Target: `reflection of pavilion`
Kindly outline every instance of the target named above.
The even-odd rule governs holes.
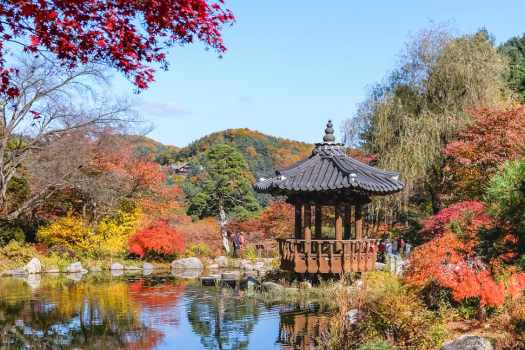
[[[282,345],[282,349],[299,349],[304,350],[315,349],[317,348],[316,343],[322,332],[327,329],[329,321],[328,315],[326,314],[301,311],[291,311],[289,312],[284,312],[280,314],[280,321],[279,334],[277,342]]]

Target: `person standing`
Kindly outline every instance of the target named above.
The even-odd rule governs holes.
[[[239,232],[237,232],[234,234],[233,241],[234,253],[234,257],[238,258],[239,256],[240,249],[241,245],[241,236]]]

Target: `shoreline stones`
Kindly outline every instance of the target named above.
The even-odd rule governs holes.
[[[465,334],[451,341],[444,344],[441,350],[493,350],[493,347],[489,340],[483,337],[467,334]]]
[[[219,256],[214,259],[214,263],[220,268],[224,268],[228,266],[228,258],[224,256]]]
[[[112,263],[110,267],[110,270],[115,271],[117,271],[124,270],[124,266],[122,264],[118,263]]]
[[[186,258],[174,260],[171,264],[172,269],[179,270],[183,269],[198,270],[203,270],[203,265],[199,258],[193,257],[189,257],[191,258]]]
[[[269,292],[279,291],[283,291],[284,289],[284,287],[274,282],[268,281],[261,283],[262,290]]]
[[[32,258],[24,267],[23,269],[29,274],[37,274],[41,273],[42,269],[42,266],[38,258]]]
[[[67,273],[86,273],[87,271],[88,270],[84,269],[81,263],[82,262],[74,262],[67,267],[66,270]]]

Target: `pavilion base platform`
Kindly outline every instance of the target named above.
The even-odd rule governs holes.
[[[375,264],[377,260],[377,252],[378,240],[372,239],[350,240],[311,240],[309,241],[301,239],[278,239],[281,262],[281,269],[301,274],[337,274],[355,272],[366,272],[375,270]]]

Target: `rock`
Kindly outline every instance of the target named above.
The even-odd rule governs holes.
[[[37,274],[41,273],[42,269],[42,266],[38,258],[33,258],[25,265],[24,270],[29,274]]]
[[[471,335],[463,335],[459,337],[452,341],[445,343],[441,349],[442,350],[493,350],[493,347],[489,340],[483,337]]]
[[[257,261],[253,266],[255,270],[259,271],[264,270],[265,270],[266,265],[265,264],[263,261]]]
[[[124,266],[122,264],[118,263],[112,263],[110,267],[110,270],[115,271],[120,270],[124,270]]]
[[[186,258],[182,259],[174,260],[171,264],[172,269],[188,269],[201,270],[203,269],[203,265],[201,261],[198,258],[194,257],[189,257],[191,258]]]
[[[56,267],[52,266],[54,267],[47,268],[45,271],[46,273],[51,274],[56,274],[60,273],[60,270]]]
[[[143,275],[146,276],[150,275],[154,272],[153,271],[152,269],[144,269],[143,271]]]
[[[310,289],[312,288],[312,284],[308,281],[304,281],[299,284],[299,286],[300,288],[305,289]]]
[[[186,279],[195,279],[199,277],[202,271],[203,270],[197,269],[175,269],[171,272],[174,277]]]
[[[154,265],[150,263],[145,262],[143,265],[143,270],[152,270],[154,269]]]
[[[264,291],[281,291],[285,288],[284,287],[276,283],[268,281],[261,283],[261,286]]]
[[[289,288],[284,288],[285,293],[290,294],[295,294],[299,292],[299,289],[295,287],[287,287]]]
[[[26,276],[28,274],[27,271],[22,268],[18,268],[20,269],[15,269],[6,271],[7,274],[13,276]]]
[[[255,269],[252,263],[246,260],[241,260],[240,263],[240,268],[244,270],[251,271],[255,270]]]
[[[67,273],[82,273],[87,271],[85,270],[80,262],[74,262],[67,267],[66,270]]]
[[[358,319],[359,311],[358,309],[352,309],[348,311],[346,315],[346,320],[349,324],[353,324],[357,323]]]
[[[98,266],[91,266],[90,268],[89,266],[89,271],[92,272],[101,272],[102,270],[102,268]]]
[[[211,264],[206,267],[210,270],[217,270],[219,269],[219,265],[217,264]]]
[[[228,258],[224,256],[219,256],[214,259],[215,265],[216,263],[219,267],[220,268],[224,268],[228,266]]]
[[[240,279],[240,272],[238,271],[227,271],[229,272],[224,272],[221,274],[221,278],[224,280],[236,280]]]

